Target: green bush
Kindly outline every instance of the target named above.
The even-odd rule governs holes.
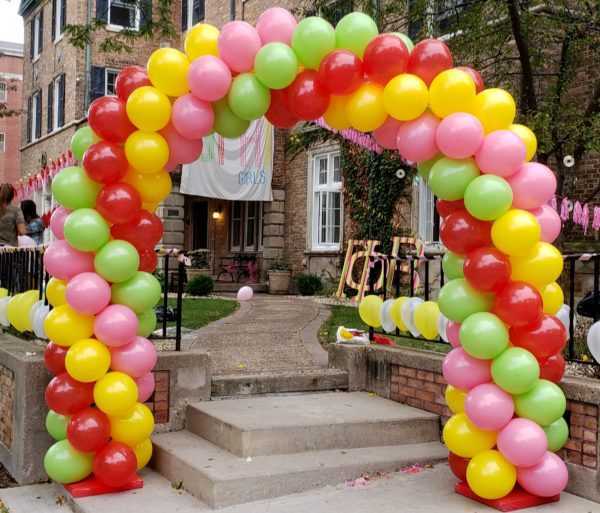
[[[189,294],[193,296],[205,296],[211,293],[214,289],[214,280],[210,276],[204,275],[200,275],[190,280],[187,284],[186,291]]]
[[[308,296],[314,295],[319,292],[323,289],[323,284],[321,278],[315,274],[307,273],[303,273],[296,276],[296,283],[299,291],[301,295]]]

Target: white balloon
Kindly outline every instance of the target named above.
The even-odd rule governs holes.
[[[29,311],[29,317],[30,325],[33,326],[34,317],[36,311],[39,306],[43,305],[43,300],[40,300],[35,303],[32,306]]]
[[[406,300],[402,308],[401,315],[402,319],[409,330],[413,337],[418,337],[420,334],[419,330],[415,326],[413,318],[415,308],[420,304],[424,302],[422,298],[413,297]]]
[[[570,321],[570,306],[564,303],[556,314],[556,317],[562,322],[565,327],[567,334],[567,341],[570,337],[569,327]],[[573,322],[573,328],[575,329],[576,318],[574,315]]]
[[[237,295],[237,300],[240,301],[246,301],[250,300],[253,296],[253,290],[251,287],[247,286],[243,286],[238,290]]]
[[[449,321],[448,320],[442,313],[440,313],[438,319],[438,333],[441,338],[446,342],[450,342],[449,341],[447,337],[447,326]]]
[[[32,323],[32,326],[34,333],[38,338],[45,339],[47,338],[44,328],[44,321],[46,317],[49,313],[50,309],[49,305],[45,305],[42,303],[36,310]]]
[[[596,321],[590,328],[587,335],[587,345],[590,352],[596,361],[600,363],[600,321]]]
[[[0,299],[0,324],[5,327],[9,327],[10,323],[7,318],[7,307],[8,303],[12,298],[12,296],[7,296],[5,297]]]
[[[389,334],[395,332],[396,328],[395,324],[391,318],[390,314],[390,310],[393,303],[394,303],[395,299],[388,299],[383,303],[381,311],[382,326],[384,331]]]

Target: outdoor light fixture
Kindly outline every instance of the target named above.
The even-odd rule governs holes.
[[[212,219],[217,220],[221,219],[222,215],[222,211],[221,207],[218,207],[217,209],[213,211],[212,215]]]

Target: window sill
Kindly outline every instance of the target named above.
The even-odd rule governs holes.
[[[324,256],[328,256],[332,255],[337,256],[339,255],[341,251],[340,247],[318,247],[309,249],[303,253],[307,255]]]
[[[106,30],[110,32],[120,32],[124,30],[138,31],[140,27],[129,27],[117,25],[109,24],[108,23],[105,27]]]
[[[40,56],[41,58],[41,53],[40,53],[33,57],[33,58],[31,62],[33,63],[31,64],[35,64],[38,60],[39,62]]]
[[[55,38],[53,42],[54,46],[55,45],[61,41],[63,41],[62,40],[64,36],[64,32],[63,32]]]

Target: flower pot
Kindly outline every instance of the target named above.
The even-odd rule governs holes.
[[[267,272],[268,278],[268,290],[270,294],[288,294],[291,278],[291,271],[278,271],[270,270]]]

